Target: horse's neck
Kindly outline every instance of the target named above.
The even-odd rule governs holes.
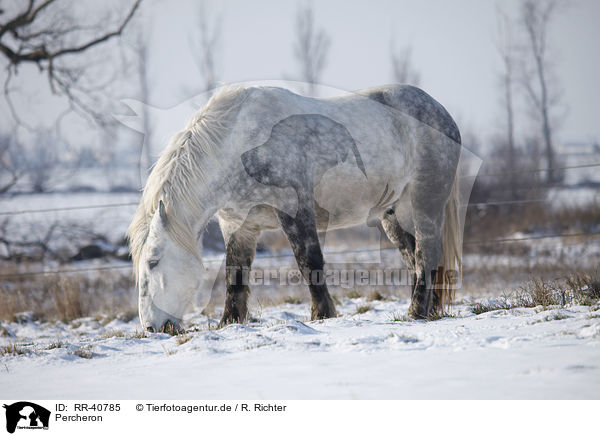
[[[219,170],[219,165],[205,165],[203,175],[197,174],[190,179],[184,181],[178,191],[174,201],[177,201],[176,208],[178,208],[181,216],[185,221],[192,233],[201,236],[208,223],[211,218],[221,206],[218,202],[220,197],[216,191],[215,186],[221,186],[223,177]],[[215,157],[202,157],[206,162]]]
[[[200,244],[200,248],[202,251],[201,239],[202,241],[202,235],[206,228],[210,220],[215,214],[217,210],[217,206],[210,204],[212,205],[206,205],[199,216],[195,220],[195,222],[190,223],[192,226],[193,234],[197,235],[198,241]]]

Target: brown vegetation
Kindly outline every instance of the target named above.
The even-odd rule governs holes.
[[[85,316],[101,314],[111,314],[130,313],[135,310],[135,294],[133,281],[129,274],[119,274],[114,272],[107,274],[69,274],[62,276],[52,274],[48,275],[38,274],[15,276],[9,280],[0,280],[0,319],[10,321],[41,320],[59,320],[65,322]],[[17,265],[3,265],[0,269],[2,275],[16,273]]]
[[[545,308],[553,306],[564,307],[570,305],[592,305],[598,303],[600,299],[600,272],[590,273],[575,273],[560,280],[547,281],[539,278],[531,279],[516,290],[503,294],[500,299],[485,303],[479,302],[472,306],[473,313],[478,314],[495,310],[510,309],[521,307],[529,308],[541,306]]]

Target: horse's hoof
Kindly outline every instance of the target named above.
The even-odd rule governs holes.
[[[230,324],[243,324],[245,321],[245,316],[243,319],[242,317],[229,314],[224,314],[217,327],[218,328],[222,328]]]
[[[224,320],[222,319],[217,326],[218,329],[220,329],[225,327],[231,324],[235,324],[240,322],[232,320]]]
[[[333,318],[337,317],[337,313],[335,308],[332,303],[332,305],[331,306],[324,308],[318,309],[320,308],[313,308],[311,312],[311,320],[317,320],[322,319]]]
[[[421,309],[421,310],[417,307],[411,306],[408,311],[407,316],[413,319],[418,320],[427,319],[429,315],[427,312]]]

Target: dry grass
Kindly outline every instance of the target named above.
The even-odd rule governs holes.
[[[58,278],[58,280],[49,287],[54,299],[56,313],[59,319],[64,322],[82,317],[83,315],[82,300],[81,302],[82,287],[89,285],[83,281],[73,277]]]
[[[19,322],[21,313],[28,311],[27,320],[59,320],[65,322],[85,316],[103,315],[114,318],[119,317],[131,319],[137,313],[134,283],[130,275],[112,271],[95,275],[71,274],[62,276],[54,275],[24,275],[0,281],[0,319],[12,322]],[[39,270],[41,265],[18,268],[13,264],[0,264],[0,271],[2,275],[32,270]]]
[[[303,303],[303,300],[301,298],[292,296],[288,296],[283,299],[283,303],[289,304],[298,305]]]
[[[373,308],[372,306],[368,304],[363,304],[365,305],[357,305],[355,313],[358,314],[363,314],[368,312],[372,310]]]
[[[430,314],[426,321],[435,321],[440,320],[446,318],[453,318],[456,316],[455,315],[451,313],[444,310],[442,310],[437,312]]]
[[[535,324],[554,321],[567,319],[571,318],[571,316],[561,313],[556,313],[548,315],[547,315],[542,318],[542,319],[537,320],[532,324]]]
[[[574,273],[562,280],[546,281],[542,279],[534,279],[528,282],[520,288],[520,299],[522,303],[527,304],[531,307],[540,305],[544,307],[555,305],[563,306],[576,304],[581,305],[592,305],[596,303],[600,300],[600,276],[598,270],[593,273]]]
[[[592,232],[600,221],[600,202],[595,202],[581,206],[550,207],[548,202],[533,202],[531,203],[521,203],[517,205],[490,206],[480,209],[473,207],[469,207],[465,223],[465,242],[472,241],[488,241],[508,236],[516,232],[558,234]],[[530,250],[529,245],[516,243],[507,244],[471,245],[467,243],[464,248],[466,252],[502,253],[514,255],[528,255]]]
[[[12,337],[13,335],[8,329],[3,326],[0,325],[0,337]]]
[[[68,345],[60,341],[56,341],[58,342],[52,342],[44,349],[49,350],[68,347],[66,346]]]
[[[474,314],[477,315],[488,312],[498,310],[508,310],[519,306],[519,305],[508,301],[508,299],[503,296],[500,301],[486,302],[478,302],[474,303],[471,309]]]
[[[540,306],[544,309],[557,306],[562,307],[573,305],[594,305],[600,301],[600,274],[596,273],[575,273],[561,280],[545,280],[541,278],[535,278],[528,281],[516,290],[502,295],[498,300],[486,303],[478,302],[472,306],[473,313],[477,314],[497,310],[508,310],[520,307],[531,308]]]
[[[94,358],[94,354],[91,346],[79,346],[69,352],[69,354],[77,356],[81,358],[88,359]]]
[[[378,291],[378,290],[374,290],[368,295],[367,300],[372,302],[373,301],[384,301],[389,299]]]
[[[193,336],[188,334],[183,334],[185,335],[181,335],[177,336],[176,341],[178,345],[182,345],[188,342],[192,339]]]
[[[566,290],[560,288],[560,285],[555,281],[546,281],[540,278],[534,278],[522,285],[516,295],[517,303],[524,307],[532,307],[541,306],[545,307],[555,305],[559,305],[563,306],[567,304]]]
[[[177,353],[177,349],[173,348],[171,349],[167,349],[163,344],[162,346],[163,350],[165,354],[165,355],[169,356],[173,355]]]
[[[600,270],[597,270],[592,273],[577,273],[567,278],[566,283],[571,292],[576,296],[579,303],[588,305],[596,301],[600,300]]]
[[[391,321],[396,322],[410,322],[414,321],[414,320],[406,315],[406,313],[400,312],[394,312],[391,317]]]
[[[352,289],[345,294],[345,298],[346,297],[350,299],[355,299],[362,298],[363,296],[363,294],[357,289]]]
[[[113,338],[118,337],[116,338],[121,338],[126,336],[126,335],[123,331],[119,330],[112,330],[102,334],[102,337],[106,339]]]
[[[15,343],[0,347],[0,356],[13,355],[13,356],[20,355],[25,355],[30,353],[31,351],[30,350],[19,345]]]
[[[146,332],[142,330],[136,330],[135,333],[128,337],[139,339],[147,338],[148,337]]]

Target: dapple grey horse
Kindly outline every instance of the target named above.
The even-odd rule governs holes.
[[[380,220],[385,233],[398,248],[407,267],[414,272],[415,279],[408,315],[415,318],[427,318],[449,301],[454,283],[461,268],[460,255],[461,229],[459,224],[457,167],[461,150],[460,134],[455,122],[440,104],[422,90],[412,86],[390,85],[362,90],[338,97],[323,99],[308,98],[282,88],[270,87],[225,88],[215,94],[210,100],[168,144],[148,178],[141,201],[128,232],[139,292],[139,312],[142,325],[150,331],[180,328],[183,314],[190,305],[195,292],[211,292],[201,288],[203,272],[199,239],[209,220],[216,214],[226,243],[226,300],[220,325],[246,321],[250,288],[242,276],[252,265],[260,230],[281,228],[289,240],[301,272],[308,284],[312,300],[312,320],[336,316],[336,309],[322,276],[325,263],[317,231],[358,225],[374,217]]]

